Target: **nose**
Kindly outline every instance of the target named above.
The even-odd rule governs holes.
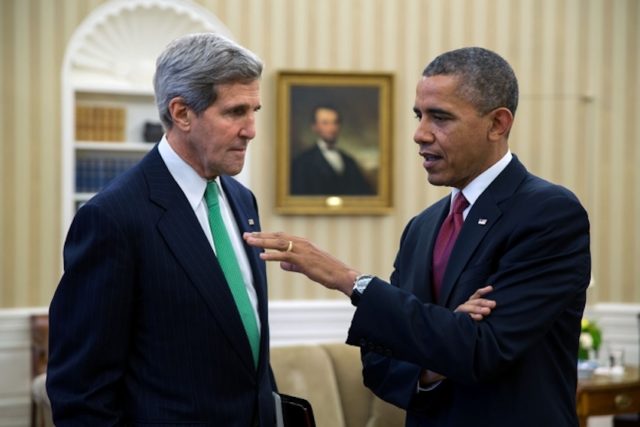
[[[255,114],[249,114],[247,118],[240,130],[239,135],[243,138],[250,140],[254,139],[256,135]]]
[[[430,143],[434,141],[434,136],[430,129],[430,128],[426,119],[422,118],[419,122],[417,127],[414,133],[414,138],[413,136],[414,141],[418,144],[425,143]]]

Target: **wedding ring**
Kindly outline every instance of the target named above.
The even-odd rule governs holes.
[[[293,242],[291,241],[290,240],[287,248],[285,252],[291,252],[293,248]]]

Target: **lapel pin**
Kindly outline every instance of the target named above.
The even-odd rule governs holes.
[[[483,218],[481,218],[478,220],[478,224],[481,225],[486,225],[487,223],[487,219]]]
[[[254,225],[254,220],[251,218],[248,219],[248,224],[252,226]]]

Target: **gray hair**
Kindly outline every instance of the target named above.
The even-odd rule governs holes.
[[[156,62],[156,71],[154,77],[154,87],[156,102],[160,118],[165,128],[170,129],[173,124],[168,107],[171,100],[176,97],[181,97],[184,101],[196,114],[200,114],[216,101],[218,94],[216,88],[219,85],[238,82],[249,83],[260,78],[263,66],[262,62],[255,54],[221,35],[210,33],[198,33],[180,37],[171,42],[160,55]]]
[[[494,52],[480,47],[468,47],[443,53],[434,59],[424,70],[422,75],[426,77],[441,75],[459,76],[459,85],[457,92],[466,100],[476,107],[479,113],[485,114],[496,108],[505,107],[515,116],[518,103],[518,82],[513,70],[506,60]]]

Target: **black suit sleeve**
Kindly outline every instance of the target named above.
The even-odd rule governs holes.
[[[89,425],[96,426],[116,425],[122,422],[123,404],[118,398],[129,344],[129,330],[127,326],[131,322],[133,294],[134,258],[120,228],[95,205],[87,203],[76,215],[69,231],[64,250],[65,272],[57,289],[50,307],[50,325],[49,358],[47,374],[47,390],[52,402],[56,425]]]

